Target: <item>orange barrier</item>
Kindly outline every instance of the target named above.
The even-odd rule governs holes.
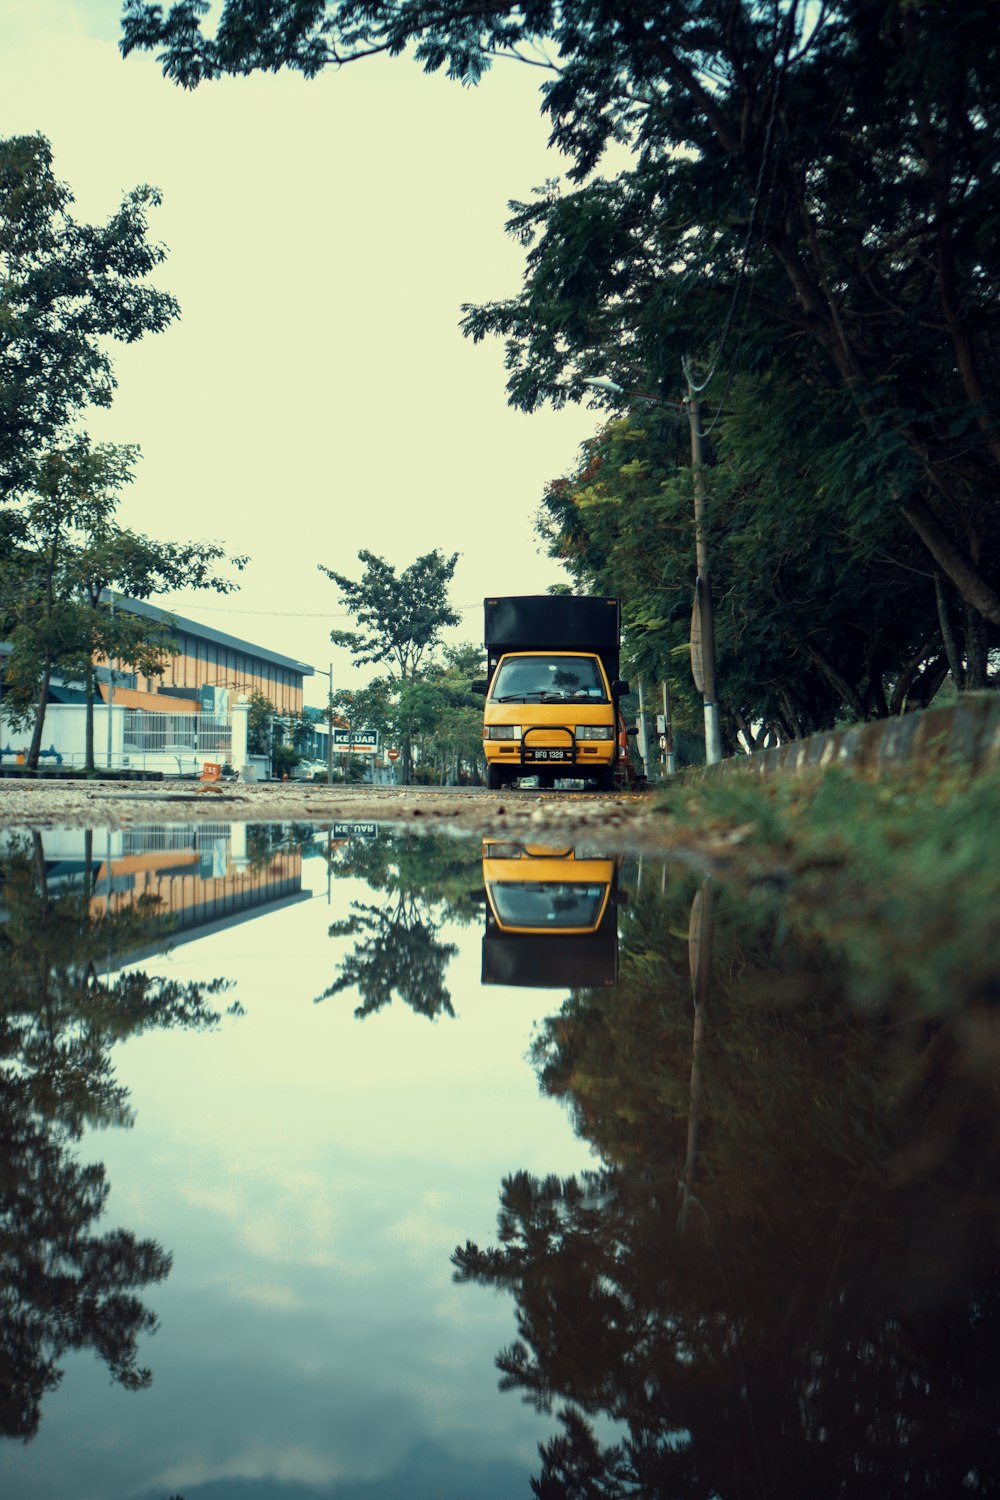
[[[213,782],[221,779],[222,771],[222,765],[218,763],[214,763],[206,762],[199,780],[205,782]]]

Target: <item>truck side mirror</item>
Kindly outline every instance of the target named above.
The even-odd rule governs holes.
[[[485,696],[488,689],[488,682],[481,679],[470,682],[470,692]]]
[[[611,687],[613,697],[622,697],[628,695],[630,688],[628,680],[615,679]]]
[[[626,732],[628,736],[638,736],[638,726],[630,726]]]

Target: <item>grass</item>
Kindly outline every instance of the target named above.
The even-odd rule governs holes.
[[[707,778],[665,795],[658,806],[671,815],[678,839],[708,848],[722,877],[738,883],[750,899],[778,899],[798,928],[815,934],[849,962],[857,1003],[877,1008],[902,984],[927,1014],[945,1014],[959,1004],[1000,1000],[1000,772],[972,773],[947,762],[924,768],[902,767],[875,776],[838,769],[801,776]]]

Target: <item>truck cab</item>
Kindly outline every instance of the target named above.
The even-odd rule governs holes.
[[[618,678],[620,628],[618,600],[558,595],[484,600],[488,680],[472,685],[485,694],[483,741],[488,786],[495,791],[525,776],[537,776],[541,786],[551,786],[558,777],[595,781],[599,790],[611,791],[615,784],[615,770],[621,753],[622,727],[617,703],[629,687]]]
[[[625,898],[618,890],[619,858],[600,855],[577,855],[573,849],[489,841],[483,843],[483,880],[487,903],[482,955],[483,984],[586,987],[613,985],[617,978],[617,907]]]

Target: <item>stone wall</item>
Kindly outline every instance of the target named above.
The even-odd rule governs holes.
[[[729,758],[720,764],[716,773],[794,774],[835,765],[877,772],[881,766],[911,762],[924,764],[951,757],[977,771],[1000,767],[1000,693],[962,694],[955,702],[914,713],[825,732],[751,755]]]

